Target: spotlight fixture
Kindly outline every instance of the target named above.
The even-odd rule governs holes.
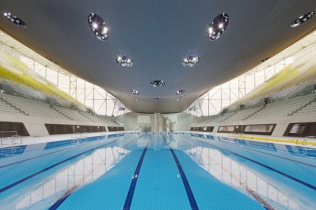
[[[188,57],[183,59],[183,65],[186,67],[192,67],[196,65],[199,61],[200,60],[199,57],[195,56],[190,56]]]
[[[93,13],[90,13],[88,17],[88,23],[90,27],[91,30],[97,38],[103,41],[109,38],[109,30],[107,26],[106,25],[105,21],[99,16]]]
[[[268,57],[264,59],[259,62],[259,64],[263,63],[264,62],[270,58],[271,57]]]
[[[296,27],[302,24],[311,18],[314,14],[314,12],[310,12],[308,13],[304,14],[306,15],[302,15],[298,18],[292,22],[291,27]]]
[[[151,82],[150,85],[152,85],[154,87],[161,87],[165,85],[165,82],[161,80],[155,80]]]
[[[178,95],[180,95],[184,93],[186,91],[182,90],[179,90],[175,93]]]
[[[225,13],[223,13],[214,18],[212,22],[209,26],[208,31],[208,38],[212,41],[214,41],[218,39],[224,32],[225,31],[228,24],[229,16]]]
[[[154,99],[161,99],[161,97],[154,97]]]
[[[58,63],[54,60],[48,57],[46,57],[48,60],[56,64]]]
[[[132,91],[131,89],[131,93],[134,95],[139,95],[139,92],[138,91],[133,89]]]
[[[25,22],[20,19],[17,17],[8,12],[4,12],[4,15],[7,19],[8,20],[15,24],[20,26],[24,28],[26,28],[26,26]]]
[[[116,58],[116,62],[122,66],[123,67],[131,67],[133,64],[133,60],[125,56],[119,56]]]

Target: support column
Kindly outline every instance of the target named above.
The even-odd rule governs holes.
[[[160,123],[160,116],[161,118],[160,113],[154,113],[154,125],[153,132],[160,132],[161,131],[160,126],[161,128]]]

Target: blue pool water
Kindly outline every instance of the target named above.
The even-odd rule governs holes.
[[[188,133],[169,134],[163,133],[123,133],[104,136],[91,137],[84,139],[74,139],[30,145],[1,148],[0,157],[0,209],[133,209],[315,209],[316,203],[316,149],[299,146],[276,144],[200,134]]]

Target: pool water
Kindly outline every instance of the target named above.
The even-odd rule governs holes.
[[[121,133],[105,136],[89,137],[85,139],[73,139],[61,141],[5,148],[1,148],[0,159],[0,203],[1,209],[179,209],[313,209],[316,205],[316,149],[299,146],[269,143],[191,133],[177,133],[173,134],[161,133]]]

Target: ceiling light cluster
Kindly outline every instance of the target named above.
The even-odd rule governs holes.
[[[24,28],[26,27],[25,21],[24,23],[22,20],[8,12],[4,12],[4,16],[10,21],[13,23],[18,25]]]
[[[183,65],[186,67],[192,67],[196,65],[199,61],[200,60],[199,57],[195,56],[190,56],[188,57],[183,59]]]
[[[46,57],[48,60],[56,64],[58,63],[54,60],[48,57]]]
[[[185,91],[183,90],[179,90],[175,93],[178,95],[182,95]]]
[[[151,82],[150,85],[152,85],[154,87],[161,87],[165,85],[165,82],[161,80],[155,80]]]
[[[131,67],[133,64],[133,60],[132,60],[129,58],[125,56],[119,56],[116,58],[116,62],[118,63],[123,67]]]
[[[259,64],[263,63],[264,62],[270,58],[271,57],[268,57],[264,59],[259,62]]]
[[[133,89],[132,91],[131,89],[131,93],[134,95],[139,95],[139,91]]]
[[[93,13],[90,13],[88,17],[88,23],[90,27],[91,30],[97,38],[103,41],[109,38],[109,30],[107,26],[106,25],[105,21],[99,16]]]
[[[302,15],[294,21],[292,22],[291,27],[296,27],[302,24],[311,18],[314,14],[314,12],[310,12],[308,13],[304,14],[306,15]]]
[[[223,13],[214,18],[208,29],[208,36],[211,41],[217,40],[224,32],[227,26],[229,21],[229,16],[225,13]]]

